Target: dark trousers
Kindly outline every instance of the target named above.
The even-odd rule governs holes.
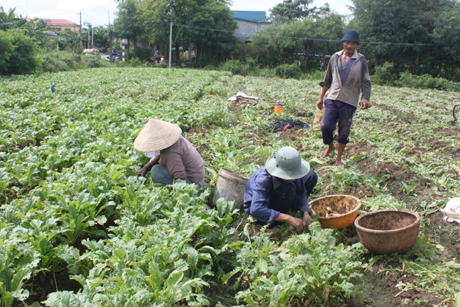
[[[152,182],[160,184],[164,186],[173,184],[173,180],[171,175],[165,166],[160,164],[156,164],[151,170],[151,174]],[[195,183],[201,188],[204,184],[204,179],[199,182]],[[187,179],[187,184],[192,184],[193,182]]]
[[[337,120],[339,121],[338,138],[338,142],[346,145],[349,141],[349,137],[352,123],[353,115],[356,109],[356,107],[346,103],[337,100],[333,100],[327,99],[324,104],[325,104],[325,109],[323,117],[320,123],[323,139],[323,143],[327,145],[331,144],[334,141],[333,132],[335,129],[337,124]]]
[[[283,182],[278,188],[271,192],[270,199],[269,208],[278,211],[282,213],[288,214],[294,204],[296,195],[296,186],[294,182]],[[318,176],[314,171],[310,170],[305,176],[301,178],[306,190],[306,193],[307,199],[311,193],[317,182]],[[277,226],[278,222],[274,222],[268,227],[271,228]]]

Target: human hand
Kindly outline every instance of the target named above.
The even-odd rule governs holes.
[[[306,226],[307,226],[314,222],[312,218],[310,217],[310,213],[306,212],[305,212],[303,216],[302,222],[303,221],[305,225]]]
[[[368,106],[368,102],[364,100],[361,100],[360,105],[360,109],[366,109]]]
[[[314,222],[312,218],[310,216],[308,212],[305,212],[302,220],[306,228],[307,227],[309,227],[307,226]]]
[[[303,219],[292,217],[292,215],[288,222],[294,229],[296,231],[301,231],[303,229],[304,225],[304,224],[302,220]]]
[[[317,102],[317,104],[316,104],[319,109],[322,110],[323,106],[323,100],[321,97]]]
[[[148,172],[145,168],[146,167],[141,168],[140,170],[136,172],[136,176],[139,177],[144,176],[144,178],[147,172]]]

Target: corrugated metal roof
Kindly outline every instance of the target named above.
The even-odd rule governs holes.
[[[264,11],[232,11],[233,13],[232,17],[245,20],[256,22],[266,22],[266,12]]]

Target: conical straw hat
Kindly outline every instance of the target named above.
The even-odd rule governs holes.
[[[156,119],[150,119],[141,131],[134,142],[134,148],[139,151],[144,152],[149,152],[158,151],[169,147],[175,143],[179,139],[181,135],[181,129],[178,125]]]

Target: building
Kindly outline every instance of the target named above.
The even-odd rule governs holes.
[[[59,32],[71,31],[74,32],[80,32],[80,25],[66,19],[43,19],[47,27],[50,31]]]
[[[44,21],[48,29],[49,30],[55,32],[60,32],[71,31],[80,33],[80,25],[66,19],[47,19],[39,18],[39,20]],[[29,18],[26,18],[27,21],[31,21],[33,19]]]
[[[246,42],[249,42],[252,35],[257,31],[267,26],[271,25],[271,23],[266,21],[266,11],[233,11],[233,17],[237,23],[237,28],[234,32],[234,36],[238,38],[242,39]]]

